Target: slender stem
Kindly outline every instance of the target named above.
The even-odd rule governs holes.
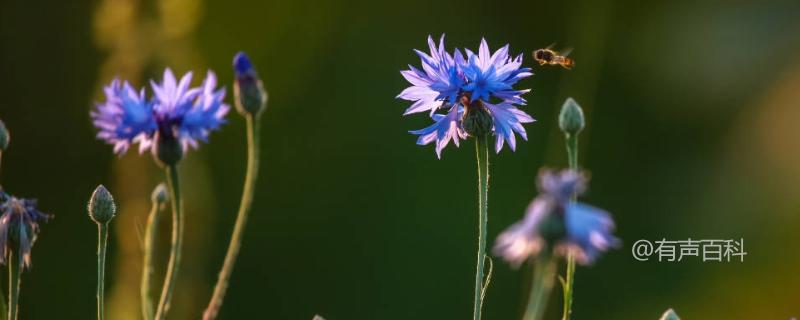
[[[571,252],[567,257],[567,261],[566,278],[564,284],[564,298],[562,320],[569,320],[571,316],[571,309],[573,297],[574,276],[575,268],[575,257]],[[566,134],[566,146],[568,157],[569,167],[573,170],[578,170],[578,138],[577,134]],[[572,201],[575,201],[575,195],[573,195]]]
[[[478,171],[478,189],[479,203],[478,244],[477,261],[475,281],[473,320],[480,320],[481,316],[484,290],[484,271],[486,256],[487,226],[488,222],[488,201],[489,173],[489,157],[488,136],[485,135],[481,137],[476,137],[476,152]]]
[[[551,290],[554,284],[555,272],[555,264],[549,253],[543,252],[536,258],[534,270],[533,284],[529,296],[529,300],[523,320],[540,320],[546,308]]]
[[[578,170],[578,138],[577,134],[566,134],[566,147],[568,155],[569,168],[573,170]]]
[[[7,303],[5,298],[1,293],[0,296],[0,314],[8,314],[8,308]],[[0,163],[1,165],[2,155],[2,150],[0,150]]]
[[[252,202],[258,173],[259,163],[259,121],[251,114],[246,115],[248,154],[247,170],[240,204],[234,228],[224,261],[223,265],[219,273],[217,282],[211,299],[203,315],[203,320],[210,320],[215,319],[222,305],[233,269],[240,250],[244,232]]]
[[[151,295],[151,285],[154,269],[155,246],[158,224],[158,214],[160,210],[161,203],[153,200],[151,209],[148,216],[144,239],[144,247],[143,268],[140,289],[141,306],[143,319],[148,320],[153,319],[153,303]]]
[[[7,315],[8,313],[8,308],[7,303],[5,298],[5,294],[0,294],[0,314],[3,315]]]
[[[107,248],[108,228],[108,223],[98,223],[98,249],[97,253],[98,257],[97,266],[97,320],[104,320],[104,293],[105,271],[105,264]]]
[[[16,320],[18,313],[18,307],[20,284],[20,275],[23,263],[22,256],[19,255],[18,250],[13,249],[9,251],[8,258],[9,280],[9,297],[8,320]]]
[[[156,313],[155,319],[160,320],[165,319],[168,311],[180,264],[181,255],[183,240],[184,218],[177,166],[171,165],[166,167],[167,182],[170,195],[172,211],[172,233],[169,260],[159,302]]]

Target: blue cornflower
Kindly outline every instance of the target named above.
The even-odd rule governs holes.
[[[5,264],[10,250],[15,250],[23,259],[23,266],[28,269],[31,265],[31,249],[37,238],[39,231],[39,223],[48,221],[52,216],[41,212],[37,209],[37,204],[36,200],[30,199],[20,199],[6,194],[0,190],[2,201],[0,204],[0,211],[2,214],[0,217],[0,247],[4,251],[2,256],[0,256],[0,263]]]
[[[217,130],[225,121],[224,117],[231,108],[223,102],[225,89],[216,89],[217,82],[215,74],[210,70],[200,87],[190,87],[192,72],[187,73],[178,82],[170,69],[166,69],[161,84],[151,80],[151,85],[154,95],[151,99],[146,99],[144,89],[136,91],[126,82],[122,83],[118,80],[112,81],[110,85],[104,88],[106,101],[97,105],[96,110],[91,113],[94,125],[100,130],[97,137],[114,146],[114,152],[123,155],[132,144],[138,143],[140,153],[150,149],[155,153],[159,140],[175,140],[185,152],[189,147],[198,148],[198,141],[206,142],[211,131]]]
[[[415,53],[422,59],[422,71],[409,64],[409,70],[401,71],[401,75],[413,85],[406,89],[398,95],[398,98],[416,102],[405,111],[404,115],[427,111],[434,111],[440,107],[448,107],[457,102],[462,86],[467,82],[460,67],[465,65],[466,61],[462,53],[456,49],[452,55],[445,51],[444,40],[444,35],[441,35],[438,48],[431,36],[427,37],[430,51],[430,55],[414,48]]]
[[[419,136],[417,143],[423,145],[435,142],[437,156],[441,157],[441,151],[452,140],[457,147],[461,139],[489,133],[479,127],[464,126],[464,119],[472,115],[489,115],[488,119],[481,119],[471,123],[482,123],[490,121],[488,130],[496,136],[495,149],[498,153],[506,142],[513,151],[516,147],[515,132],[527,140],[526,132],[522,124],[534,121],[530,116],[515,107],[527,103],[521,96],[530,90],[516,90],[512,87],[521,79],[532,75],[529,68],[522,68],[522,54],[512,59],[508,54],[508,44],[490,56],[486,40],[482,40],[478,55],[469,50],[465,50],[466,55],[457,49],[451,54],[445,50],[444,34],[437,45],[429,35],[428,42],[430,53],[415,50],[421,61],[421,69],[409,65],[409,70],[401,71],[401,75],[412,85],[399,94],[398,98],[414,102],[403,115],[421,112],[430,112],[435,124],[423,129],[409,132]],[[435,112],[443,110],[444,115]]]
[[[459,147],[460,141],[469,137],[462,127],[461,120],[465,109],[459,105],[454,105],[445,115],[432,113],[431,117],[436,122],[432,125],[423,129],[410,131],[411,133],[419,136],[417,142],[418,145],[425,145],[435,141],[436,145],[435,149],[438,157],[441,157],[441,150],[452,140],[455,145]]]
[[[614,222],[608,213],[600,209],[570,200],[573,196],[580,195],[585,191],[588,179],[581,173],[571,170],[558,172],[544,170],[539,173],[538,188],[540,193],[527,208],[523,220],[511,226],[497,237],[494,249],[494,253],[516,267],[528,259],[537,255],[545,246],[552,247],[556,253],[564,254],[572,253],[580,264],[590,264],[603,252],[618,245],[619,240],[611,234],[614,228]]]
[[[97,111],[90,112],[94,125],[100,130],[96,136],[114,146],[114,153],[124,154],[132,143],[148,139],[148,135],[158,128],[153,113],[153,103],[145,98],[144,88],[138,92],[127,82],[122,83],[116,78],[104,90],[107,102],[96,105]],[[146,149],[146,144],[140,144],[140,152]]]
[[[487,43],[483,38],[477,55],[467,49],[468,63],[463,69],[464,73],[468,79],[468,83],[464,85],[463,90],[471,92],[471,101],[481,99],[488,102],[492,96],[507,102],[524,105],[526,101],[520,96],[530,91],[529,89],[521,90],[514,90],[513,85],[523,78],[533,75],[530,68],[522,68],[522,53],[513,58],[508,54],[509,45],[508,44],[491,54]]]

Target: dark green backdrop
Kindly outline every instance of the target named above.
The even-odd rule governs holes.
[[[108,319],[138,319],[139,251],[137,233],[147,211],[149,192],[162,176],[148,155],[115,157],[108,146],[95,139],[88,113],[103,84],[116,75],[143,86],[169,65],[177,72],[215,70],[229,89],[233,77],[229,62],[238,50],[249,52],[271,95],[262,130],[263,167],[243,249],[221,317],[225,319],[310,319],[316,312],[330,319],[467,319],[471,316],[477,210],[474,144],[470,140],[457,149],[449,146],[438,161],[431,146],[419,147],[406,131],[428,125],[425,116],[400,117],[408,102],[393,99],[406,85],[398,71],[419,62],[411,49],[424,49],[427,35],[447,34],[448,47],[475,48],[485,36],[493,49],[506,43],[531,66],[530,51],[557,42],[559,47],[574,47],[575,70],[534,67],[535,76],[519,84],[533,89],[525,109],[538,120],[527,127],[529,141],[491,158],[490,238],[517,219],[535,193],[535,175],[541,166],[562,167],[566,157],[555,119],[561,103],[570,95],[585,107],[589,126],[581,138],[580,164],[592,172],[592,185],[584,200],[613,212],[624,245],[589,268],[577,268],[574,319],[654,319],[671,306],[687,319],[787,319],[798,314],[800,200],[796,195],[800,174],[800,127],[795,122],[800,116],[800,8],[797,1],[572,1],[280,1],[120,0],[80,1],[0,0],[0,115],[12,133],[11,149],[3,155],[1,184],[12,193],[40,199],[41,208],[57,217],[44,227],[33,253],[33,270],[23,276],[21,319],[90,319],[94,317],[96,232],[85,213],[85,204],[96,184],[105,183],[118,199],[121,212],[112,227]],[[231,112],[230,122],[197,152],[190,153],[183,166],[187,196],[187,253],[172,316],[176,319],[197,319],[206,303],[231,230],[244,172],[244,128],[242,118]],[[695,260],[678,263],[635,262],[629,246],[638,239],[745,238],[745,262],[705,263]],[[485,305],[485,319],[514,319],[520,316],[529,269],[514,270],[498,262]],[[552,311],[557,311],[560,292],[555,291]],[[164,241],[170,221],[162,220]]]

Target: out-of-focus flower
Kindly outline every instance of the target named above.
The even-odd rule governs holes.
[[[224,89],[216,89],[217,82],[215,74],[210,70],[200,87],[190,88],[192,73],[187,73],[178,82],[170,69],[166,69],[161,83],[150,81],[154,96],[151,100],[146,98],[144,89],[137,91],[128,83],[115,80],[104,88],[106,99],[105,103],[99,103],[91,114],[94,124],[99,130],[97,137],[113,145],[115,153],[124,154],[132,144],[138,143],[140,153],[150,149],[156,154],[159,144],[165,141],[173,141],[184,153],[189,147],[198,148],[198,141],[206,142],[211,131],[217,130],[225,122],[224,118],[230,107],[223,102],[225,94]]]
[[[437,45],[432,38],[428,36],[429,53],[415,50],[421,61],[421,69],[409,65],[409,70],[401,71],[401,75],[412,85],[399,94],[397,98],[413,101],[412,105],[405,111],[404,115],[421,112],[430,112],[435,123],[426,128],[409,132],[419,136],[417,143],[423,145],[435,142],[437,156],[441,158],[441,151],[452,140],[457,147],[460,139],[492,133],[496,136],[495,149],[498,153],[506,142],[513,151],[516,146],[515,132],[527,140],[526,132],[522,124],[534,121],[530,116],[515,106],[526,104],[522,96],[530,90],[516,90],[512,87],[521,79],[532,75],[529,68],[522,68],[522,55],[513,58],[508,55],[508,44],[491,55],[486,41],[482,40],[478,54],[466,49],[466,55],[457,49],[451,54],[445,50],[444,34]],[[444,115],[436,112],[443,109]]]
[[[513,225],[498,236],[494,248],[494,253],[503,258],[513,266],[517,267],[529,258],[537,256],[542,249],[549,248],[558,254],[572,253],[580,264],[590,264],[603,252],[618,245],[619,240],[613,236],[614,222],[608,213],[600,209],[584,204],[571,201],[572,197],[582,194],[586,190],[587,179],[584,175],[572,170],[566,170],[559,172],[544,170],[539,173],[538,188],[540,193],[527,208],[523,220]]]
[[[2,214],[0,217],[0,246],[3,250],[3,254],[0,258],[0,263],[6,264],[6,259],[10,251],[13,250],[23,258],[23,266],[28,269],[31,265],[31,249],[36,240],[39,233],[39,223],[48,221],[52,216],[41,212],[37,209],[37,204],[36,200],[28,199],[21,199],[5,194],[1,190],[3,201],[0,205],[0,211]]]

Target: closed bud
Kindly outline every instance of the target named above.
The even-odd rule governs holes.
[[[3,121],[1,119],[0,122],[0,151],[5,151],[7,148],[9,144],[10,140],[10,135]]]
[[[585,126],[585,120],[582,108],[577,103],[574,99],[568,98],[563,105],[559,115],[559,126],[565,134],[575,135],[582,131]]]
[[[661,320],[680,320],[680,318],[677,314],[673,309],[668,309],[662,316],[660,319]]]
[[[470,135],[476,137],[482,137],[490,133],[493,127],[493,120],[487,109],[479,99],[468,104],[463,119],[463,126],[465,131]]]
[[[163,204],[167,202],[168,198],[168,194],[167,189],[164,183],[159,183],[154,189],[151,195],[151,201],[156,204]]]
[[[243,52],[239,52],[234,58],[233,64],[236,77],[234,85],[234,95],[235,105],[238,111],[244,115],[259,115],[266,107],[268,97],[262,82],[247,55]]]
[[[89,217],[98,224],[105,224],[112,220],[116,213],[116,206],[112,196],[108,190],[103,185],[99,185],[95,190],[92,195],[88,205]]]
[[[155,140],[156,140],[153,152],[154,157],[157,163],[162,166],[175,166],[183,157],[183,148],[178,140],[171,134],[164,134],[160,129],[157,133]]]

